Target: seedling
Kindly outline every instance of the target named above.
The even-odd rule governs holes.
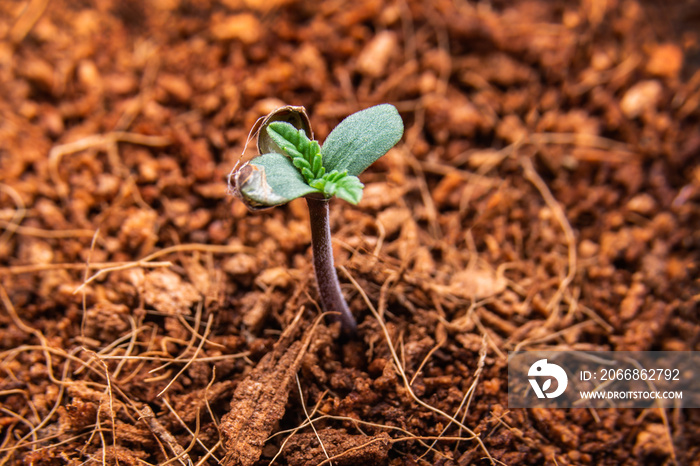
[[[271,113],[263,120],[258,133],[258,156],[242,166],[234,168],[229,177],[229,184],[233,192],[242,199],[252,211],[281,205],[300,197],[305,197],[309,208],[312,238],[313,263],[323,311],[334,313],[341,322],[343,332],[349,334],[356,330],[356,322],[342,294],[333,261],[329,217],[329,200],[334,196],[356,205],[360,202],[364,186],[357,177],[396,144],[403,134],[403,123],[395,107],[384,103],[352,114],[335,127],[321,146],[313,137],[308,117],[303,107],[283,107]]]

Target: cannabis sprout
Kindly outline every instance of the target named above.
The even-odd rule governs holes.
[[[258,156],[242,166],[234,168],[229,178],[229,183],[233,191],[251,210],[255,210],[281,205],[300,197],[305,197],[310,214],[314,268],[323,310],[339,316],[344,334],[354,333],[357,324],[342,294],[333,261],[329,217],[329,200],[334,196],[356,205],[360,202],[364,186],[357,177],[396,144],[403,134],[403,123],[395,107],[384,103],[350,115],[331,132],[322,145],[313,139],[310,123],[304,107],[283,107],[271,113],[263,120],[258,133]]]

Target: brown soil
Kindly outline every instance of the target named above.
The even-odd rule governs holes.
[[[700,7],[698,1],[588,0],[449,1],[299,0],[124,0],[90,1],[2,0],[0,12],[0,464],[270,464],[469,464],[700,464],[700,410],[507,409],[506,352],[516,349],[700,350],[698,255],[700,240]],[[308,215],[303,201],[255,214],[227,194],[226,176],[240,157],[254,121],[281,104],[306,105],[319,141],[347,114],[384,101],[397,105],[407,127],[403,141],[362,176],[366,193],[358,208],[338,200],[331,206],[336,262],[347,299],[360,324],[356,339],[343,340],[336,325],[326,326],[321,319],[311,260]]]

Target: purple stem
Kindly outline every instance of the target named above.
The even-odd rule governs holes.
[[[356,322],[342,294],[334,264],[331,239],[329,216],[329,199],[306,196],[310,217],[314,268],[319,291],[322,307],[325,312],[335,312],[341,315],[331,315],[334,320],[340,320],[343,333],[352,335],[356,330]]]

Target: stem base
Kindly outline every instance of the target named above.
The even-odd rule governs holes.
[[[322,307],[325,312],[334,312],[340,314],[331,316],[335,321],[340,320],[344,334],[353,334],[356,330],[356,322],[342,294],[334,264],[331,240],[329,213],[329,200],[324,198],[306,197],[310,215],[312,239],[313,263],[321,301]]]

